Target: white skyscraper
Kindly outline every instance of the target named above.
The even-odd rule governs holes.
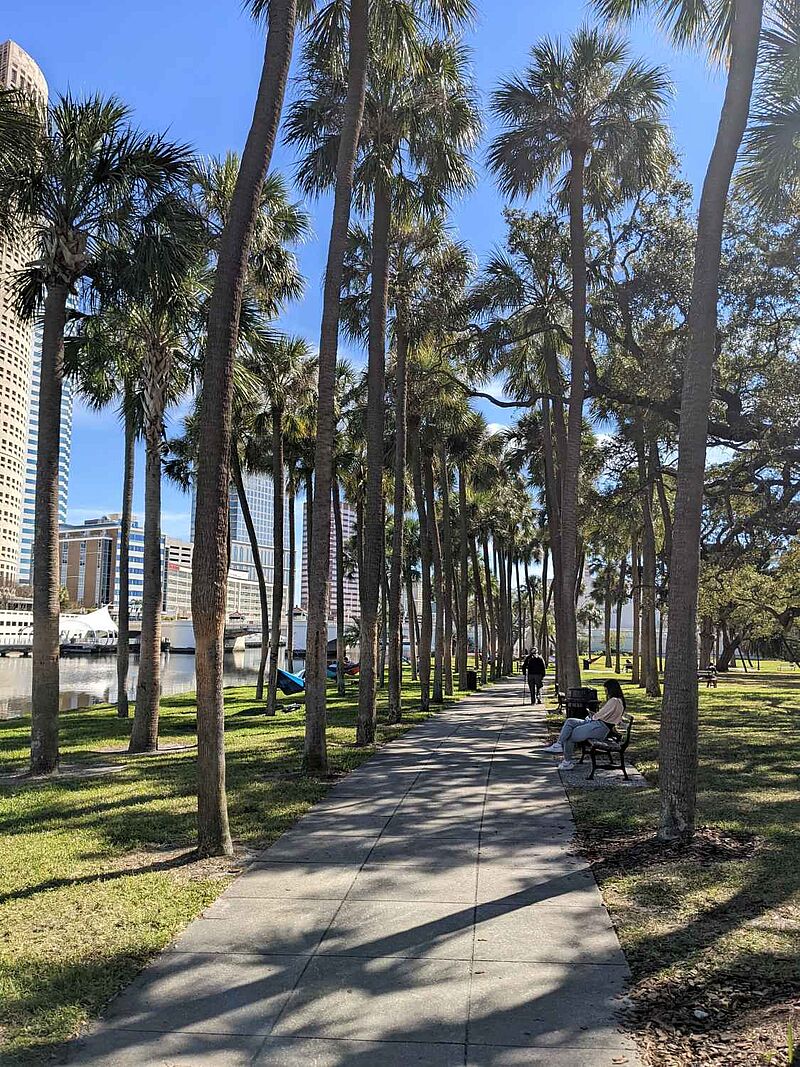
[[[24,240],[1,240],[0,245],[0,401],[3,417],[0,421],[0,584],[18,581],[20,560],[21,535],[26,474],[33,350],[33,325],[16,314],[9,279],[28,262],[30,251]],[[32,58],[11,40],[0,44],[0,86],[33,94],[43,101],[47,100],[47,87],[43,74]]]

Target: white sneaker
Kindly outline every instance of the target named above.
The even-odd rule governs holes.
[[[562,770],[569,770],[573,769],[576,765],[573,760],[564,760],[559,764],[557,769]]]
[[[544,748],[543,751],[548,753],[559,754],[563,753],[563,746],[558,741]]]

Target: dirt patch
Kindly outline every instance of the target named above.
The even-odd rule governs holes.
[[[699,827],[692,842],[688,845],[661,842],[649,831],[619,835],[605,835],[582,831],[579,838],[581,850],[588,859],[598,878],[637,871],[662,865],[673,865],[676,861],[696,863],[703,867],[727,861],[749,860],[764,843],[754,835],[725,832],[713,827]]]
[[[195,850],[176,846],[132,851],[119,858],[99,876],[156,872],[168,872],[173,879],[183,882],[202,881],[227,878],[239,875],[251,857],[249,851],[237,844],[234,857],[221,857],[199,858]]]

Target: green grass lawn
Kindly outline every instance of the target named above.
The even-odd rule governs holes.
[[[650,1063],[657,1065],[708,1063],[720,1064],[787,1064],[787,1028],[792,1024],[796,1049],[800,1023],[800,672],[770,664],[760,672],[722,674],[717,689],[700,689],[698,840],[687,849],[663,849],[653,839],[658,809],[658,702],[627,686],[625,695],[636,722],[629,757],[656,788],[640,791],[572,791],[571,798],[578,825],[633,972],[634,1021]],[[598,663],[585,676],[587,685],[610,676]]]
[[[124,770],[113,775],[0,788],[0,1061],[34,1063],[51,1057],[54,1048],[97,1014],[107,1001],[133,978],[142,965],[220,893],[238,869],[235,861],[197,861],[192,854],[195,826],[195,750],[132,758],[98,754],[98,750],[126,746],[131,722],[117,720],[113,708],[103,705],[62,715],[62,763],[124,763]],[[254,706],[252,687],[226,690],[227,781],[231,829],[239,849],[266,845],[324,795],[329,783],[300,774],[303,739],[302,709],[270,719],[247,712]],[[333,774],[340,775],[361,763],[372,751],[354,747],[357,686],[342,699],[329,689],[329,752]],[[161,744],[192,744],[195,732],[194,696],[187,694],[162,700]],[[28,718],[0,722],[0,774],[26,765],[30,723]],[[409,682],[404,687],[405,723],[391,728],[384,721],[385,693],[379,696],[379,743],[387,742],[424,717],[419,710],[419,687]]]

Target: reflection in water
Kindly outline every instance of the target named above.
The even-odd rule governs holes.
[[[65,711],[100,703],[113,703],[117,696],[116,661],[113,656],[69,657],[60,660],[60,709]],[[29,658],[0,657],[0,718],[12,718],[30,713],[31,666],[33,661]],[[161,692],[166,696],[191,691],[195,688],[195,655],[177,654],[163,654],[162,659]],[[249,649],[225,655],[224,669],[225,685],[255,685],[260,654],[259,649]],[[131,657],[128,685],[129,698],[135,698],[139,657]],[[296,662],[296,670],[302,665]]]

